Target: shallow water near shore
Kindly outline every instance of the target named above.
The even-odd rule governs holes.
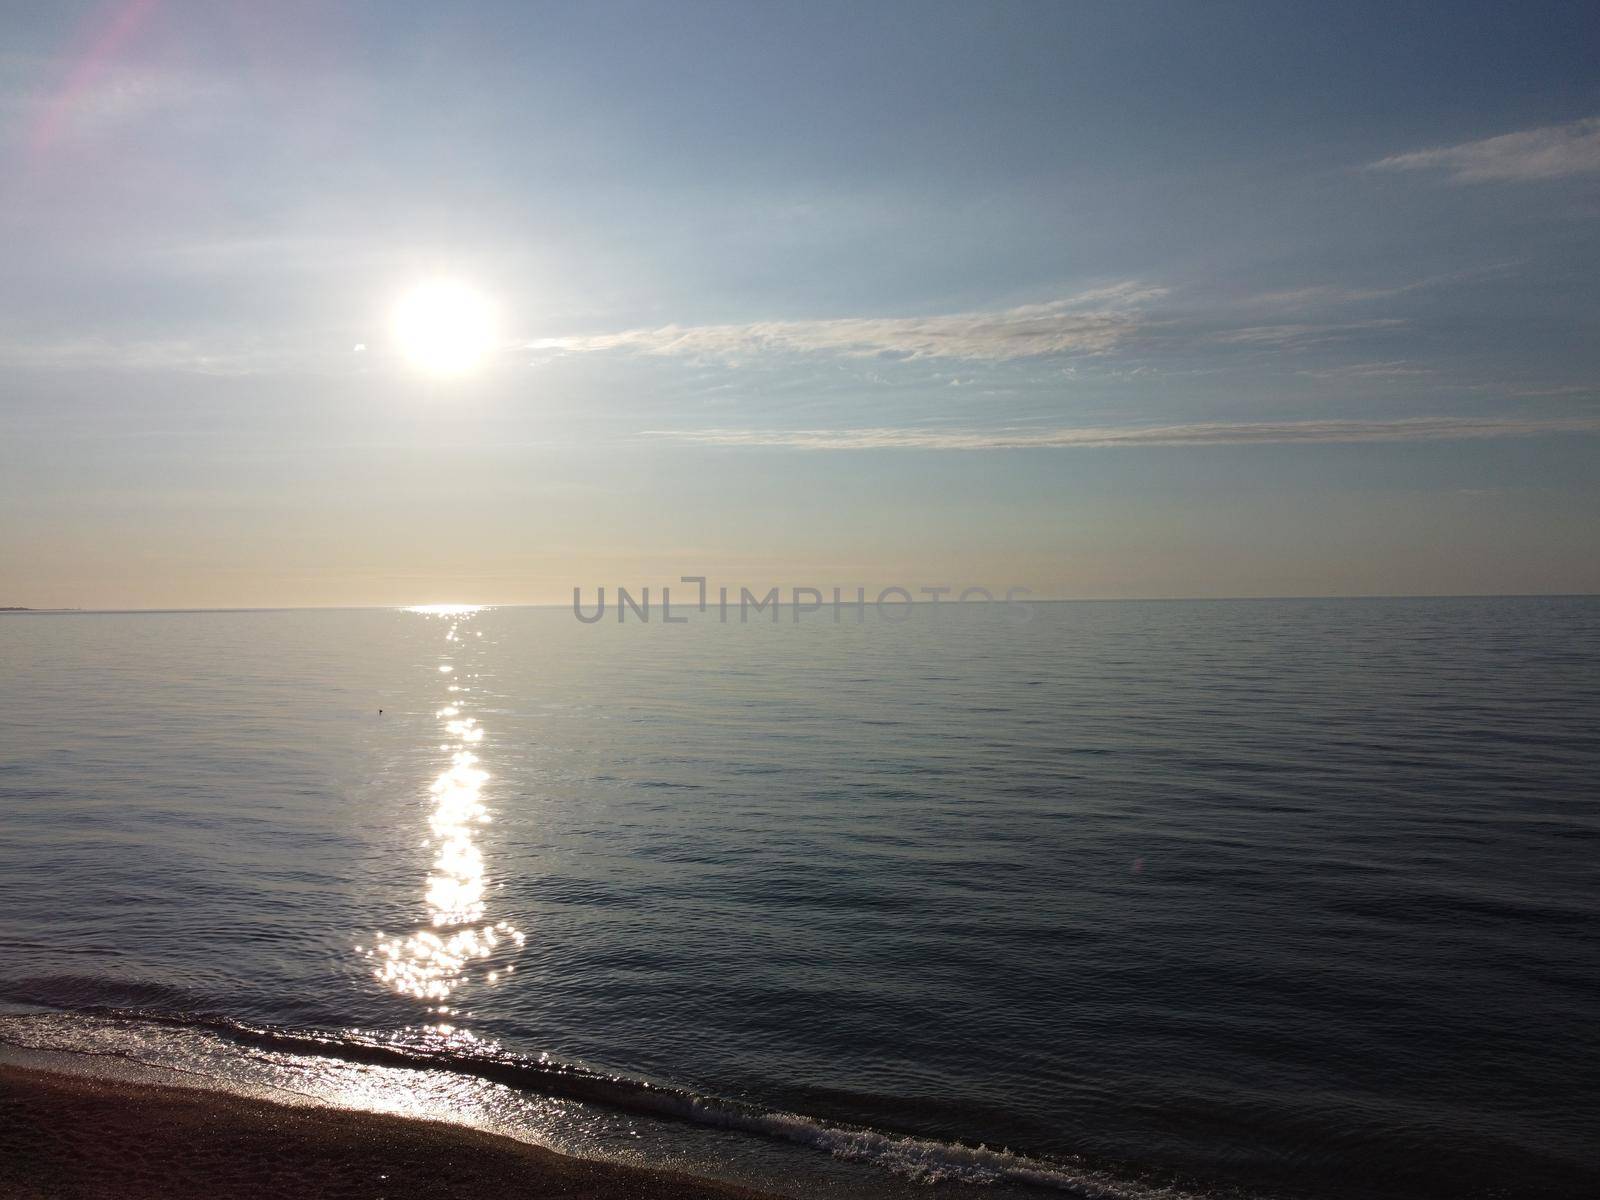
[[[898,624],[874,619],[581,625],[563,608],[0,616],[0,983],[0,1041],[133,1057],[237,1080],[269,1068],[297,1079],[382,1079],[384,1095],[431,1097],[553,1147],[655,1162],[807,1195],[915,1194],[971,1186],[1111,1195],[1587,1195],[1600,1185],[1595,1102],[1580,1081],[1600,1067],[1592,1010],[1600,996],[1600,816],[1600,599],[1486,599],[1037,604],[1025,623],[1001,606],[945,605]]]

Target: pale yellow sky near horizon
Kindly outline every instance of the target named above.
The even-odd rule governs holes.
[[[999,597],[1009,588],[1025,588],[1038,599],[1130,599],[1372,595],[1567,594],[1600,592],[1600,571],[1591,563],[1572,563],[1564,554],[1565,539],[1578,531],[1547,531],[1547,541],[1508,542],[1506,553],[1486,563],[1441,536],[1419,550],[1409,534],[1392,528],[1390,540],[1339,546],[1296,538],[1250,547],[1197,537],[1194,529],[1156,527],[1113,547],[1088,536],[1056,536],[1059,552],[1003,553],[958,546],[955,552],[929,553],[903,546],[898,557],[874,562],[870,552],[831,556],[742,555],[698,551],[557,555],[429,546],[408,559],[398,548],[373,543],[339,563],[334,548],[305,545],[285,563],[282,546],[221,546],[215,539],[175,546],[166,538],[93,546],[66,540],[35,555],[27,575],[0,565],[0,605],[39,608],[113,609],[403,606],[444,602],[570,605],[575,586],[591,601],[597,588],[640,590],[670,586],[678,600],[695,590],[679,577],[704,574],[712,587],[748,588],[760,594],[775,586],[786,600],[794,587],[868,589],[869,597],[891,585],[908,589],[984,587]]]

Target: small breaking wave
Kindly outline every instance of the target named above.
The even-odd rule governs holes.
[[[573,1100],[649,1117],[662,1118],[774,1139],[885,1170],[904,1179],[924,1184],[1014,1185],[1051,1190],[1090,1200],[1192,1200],[1192,1194],[1156,1184],[1118,1179],[1088,1166],[1037,1159],[1007,1150],[928,1139],[774,1110],[544,1056],[530,1057],[505,1053],[489,1042],[418,1045],[360,1032],[333,1033],[248,1024],[227,1017],[103,1007],[71,1014],[70,1020],[207,1032],[245,1049],[335,1059],[349,1064],[445,1072],[474,1078],[555,1099]],[[72,1033],[38,1021],[61,1014],[0,1015],[0,1042],[30,1049],[64,1050],[121,1058],[132,1057],[126,1049],[111,1049],[87,1039],[74,1046]]]

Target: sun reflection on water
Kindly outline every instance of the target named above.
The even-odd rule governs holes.
[[[452,740],[441,745],[441,751],[449,754],[448,764],[429,787],[433,806],[427,823],[432,836],[423,844],[435,847],[434,859],[423,890],[429,924],[399,938],[379,933],[372,949],[356,948],[376,962],[374,977],[394,992],[434,1003],[429,1009],[445,1016],[460,1013],[444,1004],[470,977],[471,964],[483,963],[482,981],[492,984],[515,971],[514,965],[499,962],[523,946],[525,935],[506,921],[487,920],[485,861],[475,834],[492,819],[482,799],[482,788],[489,778],[473,748],[482,742],[485,730],[456,697],[469,690],[451,684],[449,701],[434,714]],[[407,610],[450,622],[445,641],[459,642],[459,625],[480,610],[478,606],[436,605]],[[451,674],[452,664],[439,664],[439,673]],[[439,1025],[439,1032],[454,1033],[453,1027]]]

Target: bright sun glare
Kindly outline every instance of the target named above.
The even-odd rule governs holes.
[[[402,297],[394,309],[393,332],[397,345],[413,365],[434,374],[453,375],[465,372],[479,364],[492,347],[496,330],[495,310],[483,295],[459,283],[437,280],[414,287]]]

